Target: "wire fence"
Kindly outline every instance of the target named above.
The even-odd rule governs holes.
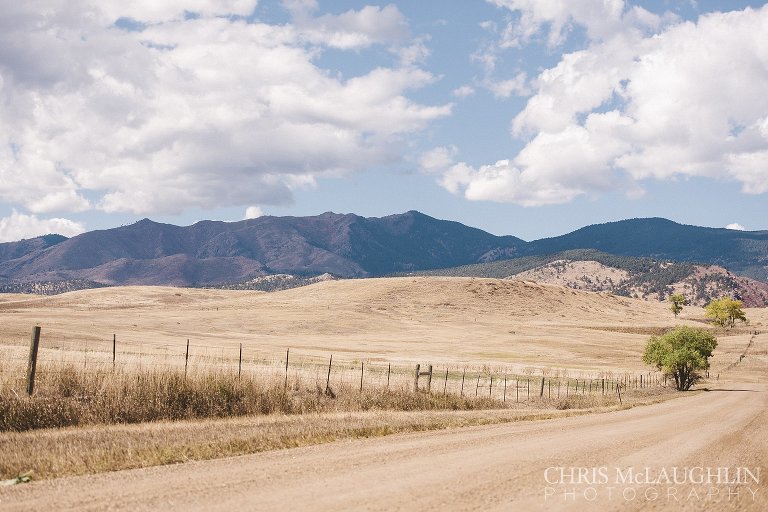
[[[461,362],[432,364],[428,361],[385,361],[380,358],[341,357],[337,354],[323,355],[290,348],[280,352],[264,350],[241,343],[209,345],[182,338],[178,343],[157,343],[123,340],[115,334],[102,341],[79,342],[72,338],[67,342],[42,342],[37,352],[37,380],[74,368],[83,373],[136,372],[183,372],[187,374],[227,373],[236,376],[284,382],[285,387],[318,389],[333,395],[339,392],[374,390],[424,391],[436,394],[491,398],[505,402],[524,402],[538,398],[556,399],[577,395],[608,394],[623,390],[667,386],[666,378],[659,372],[617,372],[612,370],[592,371],[530,366],[520,369],[520,365]],[[0,388],[23,388],[29,365],[29,346],[18,344],[0,345]]]

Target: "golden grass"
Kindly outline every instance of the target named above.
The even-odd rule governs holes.
[[[198,370],[185,375],[183,369],[106,369],[88,371],[70,364],[44,366],[40,368],[34,394],[27,396],[0,382],[0,431],[20,431],[100,424],[120,424],[167,420],[181,420],[265,414],[300,414],[341,411],[392,410],[428,410],[439,409],[466,410],[503,407],[501,401],[485,396],[477,397],[409,392],[401,388],[386,390],[371,388],[360,391],[349,387],[337,388],[332,397],[326,394],[324,386],[292,377],[286,381],[253,374],[239,376],[235,373],[210,369]]]
[[[628,395],[622,406],[605,397],[589,396],[570,397],[571,405],[585,408],[564,410],[563,401],[539,401],[511,409],[456,411],[390,411],[378,410],[287,415],[279,414],[220,419],[145,423],[133,425],[106,425],[34,431],[0,433],[0,478],[10,478],[32,469],[34,479],[44,479],[224,457],[330,442],[345,439],[520,421],[546,419],[621,409],[667,400],[682,395],[660,387]]]

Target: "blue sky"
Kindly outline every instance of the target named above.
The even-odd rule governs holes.
[[[412,210],[528,240],[565,233],[585,225],[627,218],[659,216],[688,224],[768,230],[768,9],[763,2],[576,0],[429,0],[382,3],[335,0],[192,0],[184,1],[52,0],[33,3],[0,1],[0,242],[55,232],[69,235],[131,223],[144,217],[185,226],[202,219],[237,220],[256,215],[312,215],[330,211],[376,217]]]

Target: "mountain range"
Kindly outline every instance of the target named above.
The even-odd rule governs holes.
[[[145,219],[131,225],[89,232],[70,238],[54,235],[0,244],[0,284],[6,291],[19,284],[73,282],[78,287],[131,284],[191,286],[220,286],[277,274],[309,277],[327,273],[339,277],[367,277],[428,270],[554,254],[575,249],[592,249],[612,255],[696,263],[721,266],[736,274],[768,282],[768,231],[740,231],[683,225],[661,218],[633,219],[589,226],[564,235],[527,242],[514,236],[497,236],[456,222],[436,219],[415,211],[405,213],[378,218],[367,218],[351,214],[326,213],[308,217],[263,217],[235,222],[203,221],[184,227],[160,223]]]

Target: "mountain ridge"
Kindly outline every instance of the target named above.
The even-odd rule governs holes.
[[[592,249],[615,255],[715,265],[719,265],[737,274],[768,282],[768,231],[741,231],[685,225],[661,218],[637,218],[587,226],[563,235],[528,242],[510,235],[498,236],[454,221],[437,219],[412,210],[401,214],[373,217],[327,212],[314,217],[266,216],[234,222],[203,220],[189,226],[178,226],[143,219],[133,224],[116,228],[92,231],[70,238],[54,235],[0,244],[0,284],[77,280],[108,285],[132,284],[194,286],[231,284],[269,275],[284,274],[309,277],[328,273],[339,277],[366,277],[413,272],[559,253],[567,250]]]

